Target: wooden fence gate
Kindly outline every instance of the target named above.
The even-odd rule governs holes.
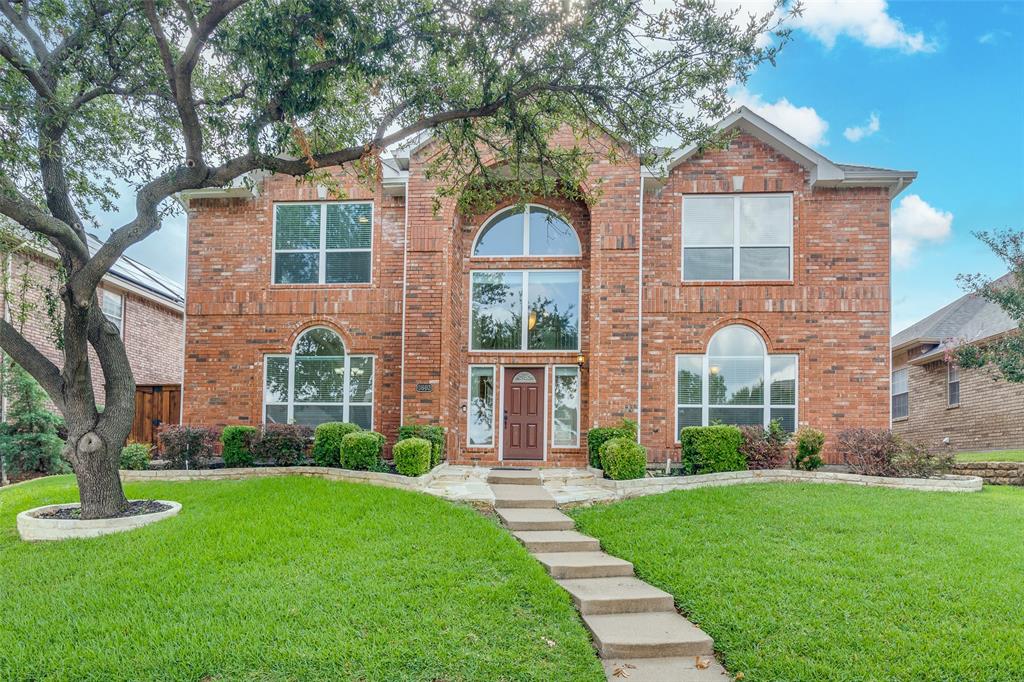
[[[180,385],[149,385],[145,386],[137,386],[135,397],[135,414],[130,441],[145,443],[157,446],[157,434],[159,426],[169,424],[175,425],[180,423],[181,389]]]

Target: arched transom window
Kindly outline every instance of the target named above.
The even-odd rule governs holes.
[[[580,241],[573,227],[557,213],[545,207],[533,204],[522,207],[511,207],[499,212],[486,221],[480,230],[473,247],[472,255],[477,257],[576,256],[582,255]]]
[[[769,354],[760,336],[747,326],[733,325],[719,330],[712,338],[704,355],[676,355],[676,375],[677,435],[683,427],[715,424],[752,425],[766,426],[775,418],[787,432],[796,429],[797,381],[797,355]]]
[[[366,429],[373,428],[373,356],[348,355],[340,335],[326,328],[315,327],[306,331],[296,340],[291,355],[265,355],[264,419],[266,423],[295,423],[315,426],[323,422],[340,421],[352,422]]]

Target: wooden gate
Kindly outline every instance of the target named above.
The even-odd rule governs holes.
[[[149,385],[147,386],[137,386],[135,397],[135,414],[130,441],[145,443],[157,446],[157,433],[159,426],[167,424],[178,425],[180,420],[181,385]]]

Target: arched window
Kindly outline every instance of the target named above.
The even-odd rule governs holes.
[[[291,355],[265,355],[264,422],[269,423],[295,423],[313,426],[330,421],[353,422],[366,429],[373,427],[373,374],[374,360],[373,356],[349,355],[340,336],[328,328],[315,327],[306,331],[296,340]]]
[[[704,355],[676,355],[676,378],[677,434],[683,427],[714,424],[759,425],[766,426],[775,418],[787,432],[796,429],[797,355],[769,354],[760,336],[747,326],[731,325],[720,330],[713,336]]]
[[[581,256],[580,241],[573,227],[557,213],[545,207],[531,204],[524,207],[511,207],[497,213],[486,221],[478,233],[472,252],[472,256],[495,257],[552,256]]]

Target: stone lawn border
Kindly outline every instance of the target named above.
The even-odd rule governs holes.
[[[1024,486],[1024,462],[958,462],[954,464],[953,471],[958,474],[968,476],[976,476],[982,478],[986,483],[998,485],[1009,485]]]
[[[181,511],[181,504],[173,501],[156,500],[172,508],[154,513],[105,519],[65,519],[39,518],[35,514],[58,508],[78,507],[80,503],[67,503],[47,505],[24,511],[17,515],[16,521],[19,534],[24,541],[47,541],[94,537],[136,529],[176,515]]]

